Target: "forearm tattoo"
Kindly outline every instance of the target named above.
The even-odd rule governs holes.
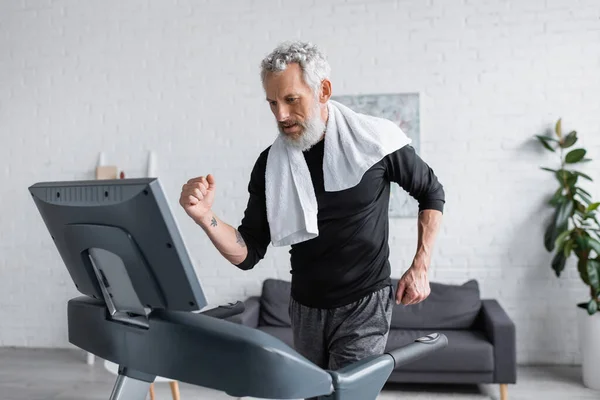
[[[240,244],[241,247],[245,247],[246,245],[244,240],[240,232],[236,230],[236,243]]]
[[[213,215],[211,222],[211,226],[216,227],[217,225],[217,221],[215,217]]]

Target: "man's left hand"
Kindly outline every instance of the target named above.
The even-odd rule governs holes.
[[[396,292],[396,303],[407,305],[416,304],[426,299],[430,293],[430,288],[428,276],[428,270],[426,265],[415,260],[411,266],[403,275],[399,281]]]

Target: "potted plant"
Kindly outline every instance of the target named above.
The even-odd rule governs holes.
[[[579,322],[579,334],[582,363],[583,382],[586,387],[600,390],[600,313],[599,308],[600,286],[600,225],[596,214],[600,202],[593,202],[590,194],[580,186],[580,180],[594,181],[591,177],[575,169],[579,164],[590,161],[586,156],[587,150],[579,146],[573,147],[578,141],[577,131],[572,131],[565,135],[562,130],[562,122],[559,118],[554,127],[554,132],[549,136],[535,135],[542,146],[550,152],[556,153],[558,166],[554,169],[545,167],[540,168],[551,173],[557,182],[557,188],[548,203],[553,209],[553,215],[545,229],[544,244],[546,250],[552,253],[551,266],[558,278],[564,269],[568,259],[572,256],[576,257],[578,271],[582,281],[589,289],[589,299],[577,304]]]

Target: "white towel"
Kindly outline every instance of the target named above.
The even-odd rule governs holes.
[[[393,122],[385,119],[358,113],[336,101],[329,100],[328,105],[329,116],[325,136],[323,170],[325,190],[330,192],[348,189],[358,184],[366,171],[387,155],[411,143],[411,139]],[[319,234],[317,221],[318,207],[309,170],[301,150],[287,146],[281,137],[277,137],[270,149],[268,154],[265,177],[267,218],[269,223],[272,245],[277,246],[291,245],[315,238]]]

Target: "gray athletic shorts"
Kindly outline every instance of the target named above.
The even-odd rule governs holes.
[[[289,311],[292,325],[294,346],[295,350],[314,363],[324,369],[335,370],[374,354],[382,354],[385,349],[389,332],[393,305],[394,305],[392,286],[388,286],[350,304],[335,309],[321,309],[307,307],[298,303],[294,299],[290,299]]]

